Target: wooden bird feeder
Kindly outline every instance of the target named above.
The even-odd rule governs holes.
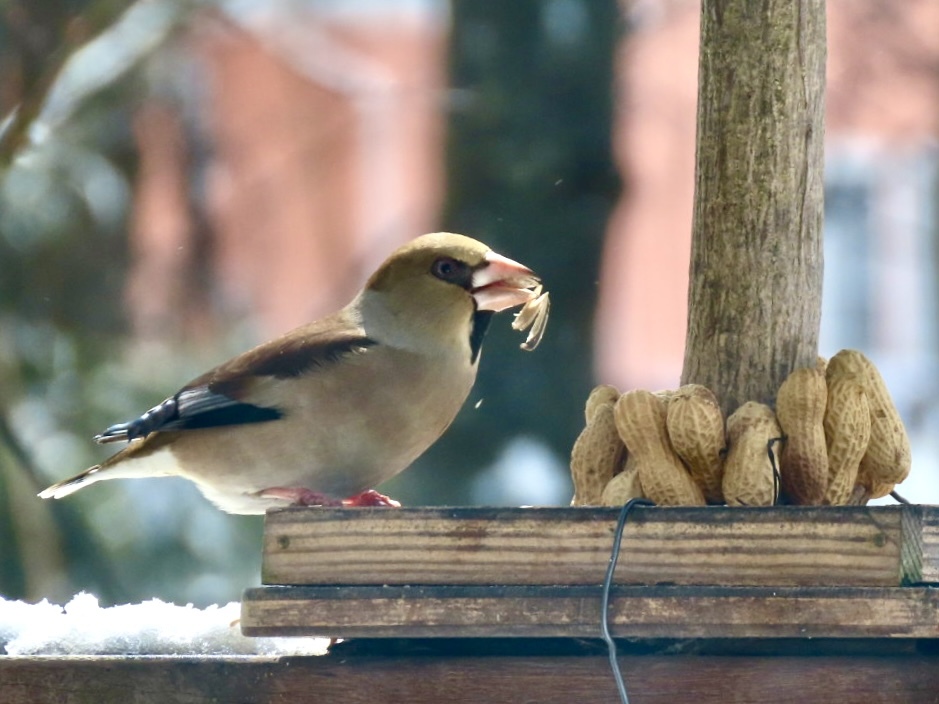
[[[315,635],[348,639],[326,657],[159,659],[97,658],[68,664],[36,658],[0,664],[12,702],[134,701],[237,702],[471,702],[610,703],[618,698],[600,634],[602,584],[611,553],[618,508],[456,508],[362,509],[304,508],[269,512],[265,521],[262,586],[245,591],[240,625],[247,636]],[[931,702],[939,701],[939,507],[907,505],[886,507],[638,508],[628,516],[607,614],[631,701],[644,703],[805,702]],[[792,368],[816,365],[821,288],[822,150],[824,124],[825,0],[703,0],[690,310],[683,383],[702,383],[716,392],[726,412],[747,400],[769,401]],[[55,689],[46,685],[53,670],[58,678]]]
[[[679,691],[693,691],[700,701],[796,702],[809,701],[932,701],[939,690],[939,507],[907,505],[883,507],[637,508],[629,516],[611,592],[609,617],[612,635],[626,641],[619,660],[634,701],[674,702]],[[376,639],[348,656],[371,676],[381,662],[379,683],[396,688],[434,662],[436,687],[425,682],[408,701],[432,701],[448,678],[487,681],[480,689],[448,694],[450,701],[615,701],[613,682],[603,649],[558,652],[558,638],[569,644],[600,638],[601,584],[609,561],[618,508],[415,508],[411,509],[290,509],[268,513],[265,528],[262,587],[245,591],[241,624],[245,635],[300,635]],[[400,639],[421,647],[402,656]],[[508,670],[515,674],[511,690],[501,678]],[[402,669],[391,674],[382,668],[395,661]]]
[[[261,586],[244,593],[242,631],[253,636],[310,635],[338,638],[516,637],[587,638],[599,636],[601,586],[610,557],[618,508],[415,508],[411,509],[292,509],[270,512],[266,518]],[[613,635],[626,638],[852,638],[878,636],[939,639],[939,508],[916,506],[885,507],[636,508],[626,526],[614,580],[610,616]]]

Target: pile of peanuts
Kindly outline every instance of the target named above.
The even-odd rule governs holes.
[[[653,392],[637,389],[620,394],[613,386],[600,385],[592,391],[585,406],[586,427],[575,442],[570,459],[575,491],[572,505],[621,505],[631,498],[647,498],[660,505],[699,505],[766,506],[782,503],[801,505],[861,505],[890,493],[908,475],[911,464],[910,444],[905,428],[878,370],[860,351],[843,350],[826,362],[820,358],[817,367],[794,369],[778,390],[775,411],[764,403],[746,402],[725,420],[713,391],[692,383],[673,391]]]

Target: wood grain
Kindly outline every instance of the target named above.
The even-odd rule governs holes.
[[[601,583],[608,563],[618,508],[460,508],[356,509],[300,508],[271,512],[266,516],[262,582],[269,585],[333,585],[472,584],[587,585]],[[892,586],[939,582],[939,509],[932,507],[894,507],[640,508],[631,514],[622,543],[622,551],[615,576],[615,584],[665,584],[739,586]]]
[[[910,548],[914,556],[913,561],[918,552],[921,568],[917,579],[910,580],[925,584],[939,584],[939,507],[916,507],[920,520],[914,523],[913,531],[919,531],[920,541]]]
[[[699,383],[714,391],[726,417],[748,400],[771,404],[783,380],[795,368],[816,366],[823,280],[823,167],[826,57],[825,0],[764,0],[754,3],[731,0],[704,0],[701,4],[693,219],[686,343],[681,384]]]
[[[617,699],[606,655],[580,656],[525,655],[496,657],[477,655],[342,656],[338,654],[320,657],[284,658],[90,658],[0,658],[0,700],[6,704],[222,704],[319,704],[326,701],[350,704],[432,703],[547,704],[609,704]],[[842,704],[934,704],[939,687],[939,652],[900,657],[876,655],[822,655],[774,657],[734,656],[627,655],[618,659],[632,701],[643,704],[672,704],[692,699],[697,704],[797,704],[832,701]]]
[[[599,637],[600,624],[600,589],[595,587],[450,586],[388,587],[271,587],[246,590],[242,606],[242,631],[251,636],[398,637],[410,638],[427,637]],[[823,588],[675,587],[617,587],[612,594],[610,612],[611,631],[616,637],[643,638],[939,638],[939,590],[926,587],[886,588]]]

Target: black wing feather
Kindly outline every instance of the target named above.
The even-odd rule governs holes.
[[[146,436],[155,431],[174,431],[263,422],[279,419],[284,415],[280,410],[241,402],[212,392],[206,386],[192,389],[186,389],[149,410],[133,421],[113,425],[95,437],[96,442],[103,444],[121,441],[129,441]]]
[[[272,377],[281,379],[299,376],[316,368],[322,368],[338,361],[347,355],[361,352],[378,343],[362,335],[356,335],[322,344],[303,344],[287,345],[270,343],[214,369],[132,421],[113,425],[95,437],[96,442],[103,444],[121,441],[131,441],[157,431],[174,431],[267,422],[283,418],[283,413],[279,408],[261,406],[238,400],[237,396],[251,377]],[[244,370],[250,368],[250,374],[246,376]]]

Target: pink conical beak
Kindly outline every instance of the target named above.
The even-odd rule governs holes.
[[[527,267],[490,250],[485,257],[485,262],[474,272],[472,282],[472,292],[479,310],[500,311],[527,303],[533,296],[531,288],[539,283],[538,277]]]

